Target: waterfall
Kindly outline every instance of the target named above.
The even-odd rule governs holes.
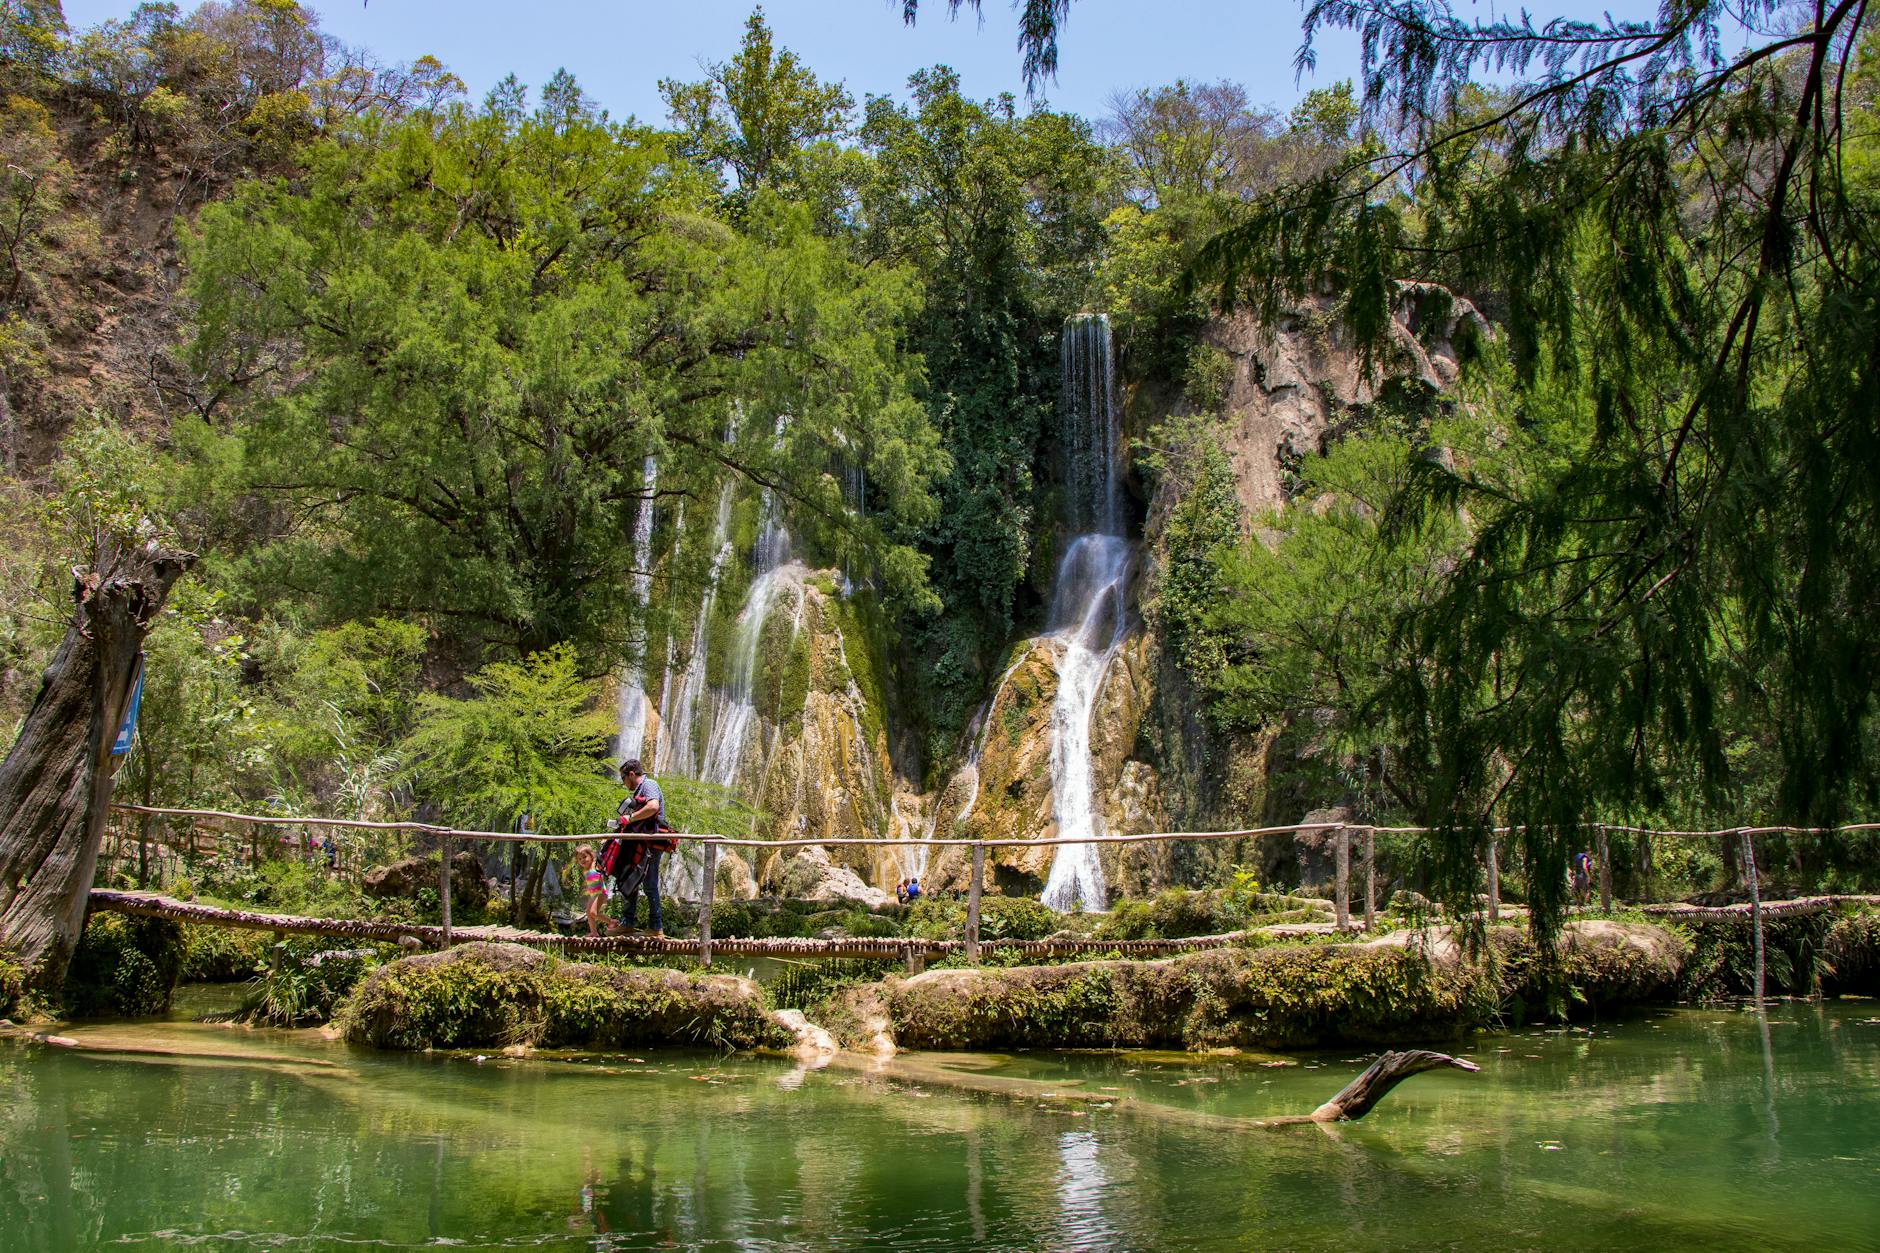
[[[710,546],[714,554],[706,586],[691,635],[691,651],[676,693],[669,698],[663,693],[661,711],[664,720],[655,763],[656,774],[674,771],[686,775],[696,775],[698,752],[694,744],[696,717],[705,692],[710,617],[715,607],[720,574],[732,551],[729,530],[733,499],[732,484],[727,482],[720,491]]]
[[[1127,631],[1126,593],[1134,549],[1122,533],[1123,507],[1116,472],[1120,421],[1115,399],[1110,328],[1105,316],[1074,318],[1063,330],[1062,417],[1070,518],[1082,531],[1067,546],[1056,570],[1049,626],[1057,644],[1058,687],[1052,710],[1050,765],[1055,825],[1060,839],[1102,835],[1090,746],[1090,720],[1108,668]],[[1042,897],[1054,909],[1103,908],[1107,899],[1095,843],[1058,845]]]
[[[640,757],[644,745],[649,701],[645,688],[644,625],[650,600],[651,580],[650,567],[654,514],[653,499],[657,483],[657,463],[649,454],[643,461],[643,493],[636,512],[632,536],[633,570],[630,583],[630,598],[642,628],[642,642],[636,647],[621,679],[618,704],[618,750],[621,760]]]

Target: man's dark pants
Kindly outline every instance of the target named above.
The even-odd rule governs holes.
[[[660,897],[659,871],[662,854],[659,850],[648,850],[645,855],[647,862],[646,874],[642,885],[648,898],[650,930],[663,931]],[[640,889],[636,889],[624,895],[621,918],[623,926],[630,928],[635,927]]]

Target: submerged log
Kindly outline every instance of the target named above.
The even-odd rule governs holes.
[[[1079,1090],[1074,1081],[1019,1078],[952,1068],[929,1058],[901,1056],[867,1056],[854,1052],[838,1052],[824,1063],[871,1078],[897,1083],[912,1083],[962,1090],[1033,1104],[1079,1105],[1131,1117],[1228,1133],[1271,1130],[1361,1118],[1400,1081],[1421,1071],[1449,1067],[1475,1073],[1480,1068],[1465,1060],[1423,1050],[1386,1053],[1341,1092],[1312,1113],[1253,1118],[1220,1114],[1133,1097],[1110,1089],[1099,1091]]]
[[[40,691],[0,772],[0,944],[19,953],[33,987],[59,987],[82,927],[110,803],[114,763],[110,753],[128,704],[142,644],[173,583],[193,558],[150,541],[134,549],[107,545],[90,571],[75,570],[74,613],[64,639],[42,679]]]
[[[1308,1116],[1315,1122],[1334,1122],[1361,1118],[1396,1085],[1411,1075],[1434,1069],[1453,1068],[1471,1072],[1480,1070],[1476,1064],[1448,1055],[1426,1050],[1406,1050],[1385,1052],[1355,1080]]]

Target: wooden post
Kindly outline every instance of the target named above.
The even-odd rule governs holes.
[[[1375,878],[1376,874],[1375,853],[1375,832],[1373,828],[1366,827],[1364,839],[1364,862],[1365,884],[1364,913],[1365,929],[1368,934],[1376,931]]]
[[[1349,924],[1350,834],[1348,827],[1340,826],[1334,834],[1335,870],[1335,923],[1338,931],[1344,931]]]
[[[1755,968],[1754,981],[1754,994],[1758,1008],[1762,1008],[1765,992],[1765,952],[1758,877],[1752,834],[1746,830],[1740,833],[1743,861],[1751,896],[1751,909]]]
[[[906,972],[911,976],[920,974],[924,971],[925,951],[917,942],[910,942],[904,946],[904,961]]]
[[[1492,831],[1488,838],[1486,854],[1487,884],[1487,911],[1490,922],[1498,921],[1500,908],[1498,855],[1495,837]]]
[[[979,934],[984,872],[985,849],[983,844],[974,842],[971,853],[971,874],[965,925],[965,959],[968,964],[977,964],[979,960]]]
[[[1597,850],[1602,912],[1610,914],[1612,907],[1611,877],[1607,828],[1604,824],[1597,824],[1596,829]]]
[[[450,849],[448,839],[440,836],[439,840],[440,858],[440,886],[439,893],[441,917],[442,941],[443,947],[448,948],[452,945],[451,927],[451,866]]]
[[[704,858],[699,923],[700,964],[708,968],[711,964],[712,914],[715,895],[715,883],[718,848],[716,842],[707,842],[704,847]]]

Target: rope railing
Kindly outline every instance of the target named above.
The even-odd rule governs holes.
[[[1320,822],[1213,831],[1037,838],[884,837],[838,836],[776,840],[715,834],[686,834],[682,837],[704,849],[698,941],[665,941],[661,951],[695,949],[703,965],[712,964],[711,910],[715,889],[717,855],[720,848],[894,847],[902,849],[956,847],[972,850],[965,939],[961,947],[969,963],[978,961],[982,947],[978,934],[986,849],[1129,844],[1174,841],[1197,841],[1334,833],[1334,925],[1340,932],[1350,927],[1351,837],[1355,831],[1363,838],[1364,930],[1374,930],[1376,915],[1376,835],[1433,835],[1439,829],[1421,826],[1378,827],[1352,823]],[[1608,835],[1614,833],[1660,838],[1739,839],[1754,931],[1756,1000],[1762,1002],[1765,987],[1762,907],[1754,847],[1755,837],[1773,835],[1830,835],[1880,831],[1880,822],[1860,822],[1825,828],[1784,825],[1739,826],[1706,830],[1671,830],[1610,823],[1584,823],[1596,839],[1602,911],[1612,911]],[[559,834],[482,831],[411,821],[396,822],[280,815],[114,803],[110,808],[119,813],[243,823],[260,826],[352,829],[423,834],[443,842],[466,840],[511,843],[569,843],[607,839],[617,832]],[[1515,826],[1491,828],[1487,851],[1487,915],[1492,922],[1500,917],[1498,839],[1526,829]],[[442,943],[452,943],[450,857],[441,857],[439,889]],[[913,948],[904,946],[911,969],[918,964]]]

